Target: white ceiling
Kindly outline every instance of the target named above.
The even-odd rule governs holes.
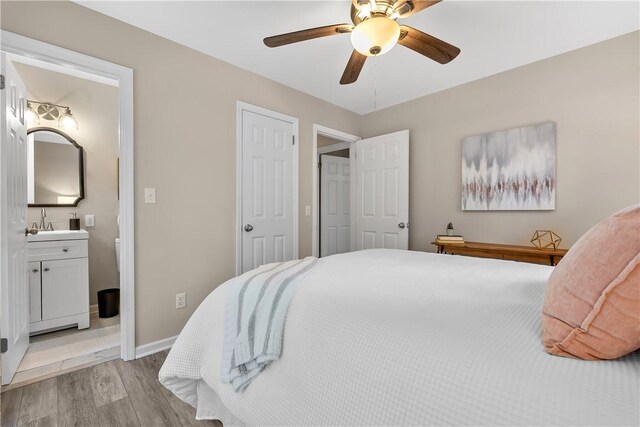
[[[82,5],[322,99],[361,114],[393,105],[595,43],[640,29],[640,3],[636,1],[465,1],[447,0],[409,18],[400,21],[458,46],[463,52],[448,65],[441,65],[399,45],[386,55],[368,60],[358,81],[353,85],[341,86],[339,80],[352,50],[348,34],[323,38],[273,49],[263,46],[262,39],[267,36],[318,26],[349,22],[350,0],[324,1],[202,1],[189,2],[168,1],[95,1],[79,0]]]

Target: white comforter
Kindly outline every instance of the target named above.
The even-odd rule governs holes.
[[[544,285],[553,268],[531,264],[392,250],[369,250],[322,258],[296,290],[287,313],[282,356],[265,369],[244,392],[237,393],[220,379],[226,284],[221,285],[202,303],[179,336],[160,372],[160,381],[175,394],[198,409],[198,418],[220,418],[226,426],[239,424],[254,425],[640,425],[640,353],[613,361],[581,361],[547,355],[540,342],[540,314]]]

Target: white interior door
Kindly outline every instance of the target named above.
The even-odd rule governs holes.
[[[409,187],[409,130],[389,134],[361,140],[356,142],[356,249],[382,248],[408,249]]]
[[[242,238],[241,244],[242,272],[250,270],[266,263],[293,260],[297,255],[293,250],[297,247],[294,216],[294,187],[294,127],[293,123],[253,112],[242,110]]]
[[[13,65],[3,52],[1,61],[5,87],[0,91],[2,103],[0,157],[0,262],[1,336],[6,340],[7,350],[2,356],[2,384],[9,384],[29,345],[29,293],[27,253],[25,232],[27,225],[27,158],[26,127],[24,117],[26,101],[26,88]]]
[[[350,192],[351,181],[350,176],[350,159],[323,154],[321,158],[321,166],[320,171],[321,179],[320,230],[321,228],[320,251],[321,256],[327,256],[350,251],[351,230],[350,223],[351,219],[350,210],[351,205]]]

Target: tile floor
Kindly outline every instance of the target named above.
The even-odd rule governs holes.
[[[31,337],[29,348],[18,369],[11,383],[2,390],[6,390],[25,385],[80,368],[119,358],[120,354],[120,321],[119,316],[106,319],[100,319],[97,313],[91,313],[90,322],[90,328],[83,330],[72,328]]]

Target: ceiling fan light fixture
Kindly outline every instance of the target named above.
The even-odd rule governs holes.
[[[355,49],[364,56],[379,56],[391,50],[397,44],[400,34],[400,27],[396,21],[387,17],[381,16],[377,16],[372,18],[364,20],[355,27],[351,34],[351,41]]]

